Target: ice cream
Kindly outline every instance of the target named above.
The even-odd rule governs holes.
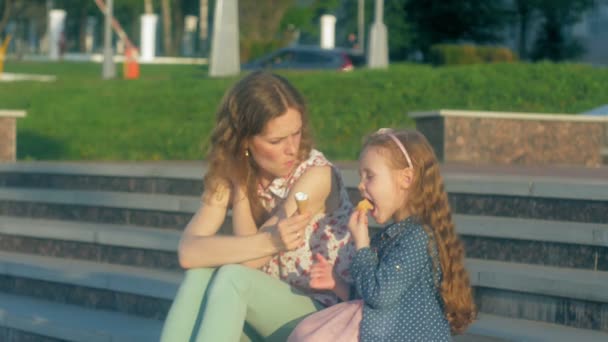
[[[305,212],[307,208],[308,202],[308,194],[307,194],[303,192],[296,192],[294,196],[298,208],[298,212],[301,214]]]

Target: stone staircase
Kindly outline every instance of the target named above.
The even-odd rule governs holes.
[[[175,254],[181,230],[200,203],[202,163],[57,163],[23,162],[0,164],[0,341],[157,341],[163,320],[182,277]],[[458,229],[467,249],[467,264],[481,313],[479,319],[459,341],[608,341],[608,172],[601,170],[568,176],[551,177],[535,175],[531,172],[466,169],[445,166],[444,174]],[[359,199],[355,186],[359,176],[346,165],[343,173],[354,201]]]

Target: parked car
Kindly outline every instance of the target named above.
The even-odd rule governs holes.
[[[292,46],[283,48],[263,56],[248,63],[242,65],[242,70],[277,69],[310,70],[327,69],[342,71],[350,71],[357,67],[364,65],[365,61],[365,56],[356,51],[337,48],[331,49],[324,49],[314,46]]]

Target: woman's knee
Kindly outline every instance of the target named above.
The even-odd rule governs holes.
[[[217,271],[212,282],[214,287],[221,288],[234,288],[238,292],[242,294],[246,293],[249,287],[249,280],[248,274],[254,270],[245,266],[240,265],[236,264],[228,264],[220,267]]]
[[[200,268],[196,269],[189,269],[184,272],[184,276],[179,288],[179,293],[183,293],[188,295],[188,296],[192,295],[205,292],[213,276],[214,269],[204,268]]]
[[[209,280],[212,276],[215,269],[209,268],[191,268],[193,269],[189,269],[185,270],[184,275],[184,281],[193,281],[204,282]]]

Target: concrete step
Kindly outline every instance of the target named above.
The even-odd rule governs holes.
[[[38,254],[52,256],[82,258],[96,261],[126,263],[138,261],[137,266],[169,268],[174,269],[178,267],[175,255],[181,232],[173,229],[163,229],[146,226],[40,219],[21,217],[0,216],[0,250]],[[474,258],[547,265],[552,266],[604,270],[608,270],[608,225],[604,224],[567,222],[464,215],[454,215],[456,226],[465,244],[467,255]],[[230,231],[231,221],[228,216],[222,231]],[[372,230],[377,231],[380,227],[372,222]]]
[[[57,300],[73,304],[90,305],[103,301],[98,298],[109,298],[105,308],[131,310],[136,308],[121,308],[118,299],[128,297],[130,301],[140,303],[143,312],[128,311],[128,313],[158,318],[164,315],[181,279],[181,272],[156,270],[70,259],[37,256],[18,253],[0,252],[0,273],[6,285],[2,291],[20,295],[54,296]],[[481,311],[517,317],[524,311],[531,315],[526,319],[547,320],[552,323],[561,323],[559,314],[551,311],[555,303],[565,303],[573,312],[566,324],[593,329],[608,331],[608,317],[603,317],[601,306],[608,306],[608,272],[600,272],[473,259],[467,259],[466,266],[470,274],[472,284],[476,289],[476,300]],[[583,310],[584,315],[577,311],[588,306],[598,306],[598,310]],[[588,325],[587,320],[591,318],[595,323]],[[76,292],[79,296],[71,297]]]
[[[608,224],[571,222],[531,219],[497,217],[489,216],[463,215],[454,215],[454,219],[459,235],[474,236],[497,238],[502,239],[527,240],[605,247],[608,247]]]
[[[552,296],[604,303],[608,303],[608,272],[553,267],[467,258],[466,265],[473,286]]]
[[[68,341],[98,342],[139,341],[158,341],[162,327],[162,321],[135,317],[114,312],[90,309],[72,305],[68,305],[19,296],[0,294],[0,326],[7,328]],[[485,314],[480,314],[478,319],[468,330],[465,334],[453,338],[458,342],[538,341],[553,342],[558,341],[604,341],[608,340],[608,334],[602,332],[571,328],[540,322],[512,319]]]
[[[109,311],[91,309],[79,306],[62,304],[33,298],[0,293],[0,326],[11,329],[66,341],[99,342],[132,342],[139,341],[143,342],[158,341],[162,327],[162,320],[146,319]],[[5,342],[15,342],[19,339],[14,339]]]
[[[182,272],[159,270],[70,259],[37,256],[17,253],[0,252],[0,290],[5,293],[33,297],[65,304],[78,305],[102,310],[115,311],[146,318],[164,319],[182,277]]]
[[[96,191],[29,189],[4,187],[0,189],[0,200],[9,200],[19,202],[30,202],[64,204],[68,204],[86,206],[96,206],[103,207],[161,211],[194,213],[200,205],[200,198],[192,196],[183,196],[159,194],[153,195],[149,194],[118,192]]]
[[[510,318],[533,320],[579,328],[597,330],[608,332],[608,316],[604,314],[608,308],[608,272],[553,267],[483,260],[467,259],[466,266],[469,271],[474,288],[475,300],[480,312],[488,313]]]
[[[454,215],[456,229],[459,233],[464,244],[467,256],[473,258],[486,259],[561,267],[608,271],[608,224],[571,222],[469,215]]]
[[[150,319],[144,319],[119,313],[100,310],[94,310],[77,306],[57,303],[20,296],[9,295],[0,293],[0,326],[6,328],[67,341],[105,342],[126,341],[158,341],[162,327],[162,321]],[[606,341],[608,333],[565,327],[558,325],[540,322],[507,318],[485,314],[480,314],[477,321],[472,324],[466,333],[455,337],[453,341],[460,342],[540,341],[552,342],[557,341]],[[12,342],[17,340],[6,340],[6,342]]]
[[[146,170],[141,170],[138,174],[116,175],[111,173],[107,174],[93,174],[45,173],[23,172],[4,172],[0,171],[0,186],[7,187],[14,187],[34,189],[38,188],[45,189],[125,192],[152,193],[199,196],[202,192],[203,186],[200,175],[196,178],[191,179],[175,178],[160,178],[147,175]]]
[[[18,217],[0,216],[0,234],[43,239],[80,242],[94,244],[162,251],[175,253],[181,236],[180,231],[132,225],[123,225],[69,221],[24,218]]]
[[[467,335],[453,339],[459,342],[469,341],[472,342],[484,338],[493,338],[500,341],[551,342],[571,341],[600,342],[608,341],[608,332],[579,329],[556,324],[552,324],[543,322],[502,317],[494,315],[481,313],[476,322],[471,325],[467,331]]]
[[[507,196],[579,199],[608,200],[608,176],[604,169],[545,167],[512,167],[504,166],[494,167],[486,165],[449,165],[442,165],[442,173],[448,192],[461,193],[496,194]],[[206,163],[198,161],[183,162],[177,161],[163,162],[22,162],[0,164],[0,180],[3,174],[50,175],[128,178],[180,180],[201,180],[206,170]],[[355,188],[359,180],[356,162],[338,162],[347,186]]]
[[[180,270],[176,252],[181,232],[176,230],[130,225],[123,225],[40,219],[0,216],[0,250],[8,252],[15,252],[46,256],[76,259],[149,268]]]
[[[0,252],[0,274],[15,277],[33,279],[112,291],[164,299],[172,299],[182,278],[182,272],[148,269],[136,267],[101,263],[63,258],[44,257],[19,253]]]
[[[562,170],[558,168],[533,169],[519,168],[511,171],[508,167],[493,169],[487,166],[475,169],[449,166],[443,166],[445,183],[454,212],[462,214],[499,216],[601,223],[608,223],[608,176],[604,175],[602,170]],[[115,192],[125,191],[134,192],[179,194],[199,197],[205,165],[201,162],[127,163],[81,163],[21,162],[0,164],[0,187],[38,187],[65,188],[77,190],[95,190]],[[360,198],[356,186],[358,179],[357,172],[350,163],[344,165],[342,172],[352,200],[356,203]]]
[[[157,194],[93,191],[8,188],[0,188],[0,215],[51,219],[136,225],[176,229],[183,229],[200,203],[200,197]]]

